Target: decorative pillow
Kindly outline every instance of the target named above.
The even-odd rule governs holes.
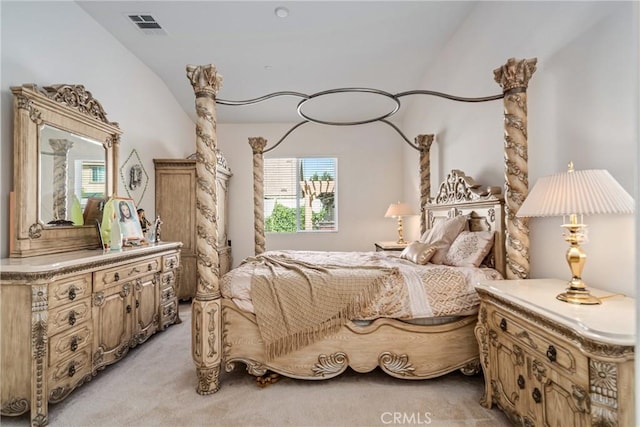
[[[442,264],[450,246],[456,238],[467,226],[467,217],[461,215],[438,222],[429,230],[422,235],[421,240],[424,243],[433,244],[437,242],[441,243],[436,252],[431,259],[430,262],[434,264]]]
[[[438,249],[438,245],[427,244],[416,241],[408,245],[402,252],[400,256],[401,258],[406,259],[420,265],[426,265]]]
[[[463,267],[478,267],[490,251],[494,242],[494,231],[479,231],[475,232],[467,231],[462,231],[453,242],[450,246],[444,259],[443,263],[447,265]]]

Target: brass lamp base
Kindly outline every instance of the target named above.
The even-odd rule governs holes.
[[[588,305],[596,305],[601,304],[601,300],[596,297],[592,296],[588,290],[570,287],[564,292],[557,295],[556,298],[561,301],[575,304]]]
[[[590,293],[581,277],[583,268],[586,261],[586,254],[579,244],[583,241],[584,237],[582,230],[586,227],[583,223],[578,223],[576,215],[570,215],[570,224],[564,224],[562,227],[568,230],[569,233],[564,235],[565,239],[570,245],[565,257],[572,273],[572,278],[569,282],[569,288],[564,292],[556,296],[558,300],[574,304],[593,305],[601,304],[601,300],[593,296]]]
[[[396,242],[398,244],[405,244],[407,243],[404,238],[403,235],[403,221],[401,216],[398,216],[397,220],[398,226],[397,230],[398,232],[398,238]]]

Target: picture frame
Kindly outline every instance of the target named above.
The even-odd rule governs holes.
[[[103,211],[105,203],[108,201],[108,198],[90,197],[87,200],[83,213],[83,220],[85,225],[90,225],[96,222],[102,220]]]
[[[145,239],[139,219],[137,214],[137,210],[133,199],[115,196],[113,199],[114,206],[113,204],[114,211],[119,222],[124,244],[135,245],[142,243]]]

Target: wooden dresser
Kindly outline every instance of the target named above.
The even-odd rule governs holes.
[[[180,243],[159,243],[115,252],[104,252],[100,250],[84,250],[51,255],[4,259],[0,260],[1,360],[2,383],[1,388],[1,415],[15,416],[30,411],[31,424],[39,426],[47,424],[48,404],[62,401],[73,390],[96,375],[97,371],[125,356],[129,349],[146,341],[150,336],[179,320],[175,286],[180,264]]]
[[[197,238],[196,221],[196,159],[154,159],[155,171],[155,211],[162,221],[162,240],[182,241],[182,269],[181,282],[178,291],[178,298],[183,300],[195,297],[197,287],[196,278],[197,269],[196,262],[196,242]],[[232,174],[221,154],[217,155],[217,213],[218,235],[217,248],[219,259],[219,276],[230,270],[232,262],[231,243],[228,239],[228,190],[229,180]]]
[[[495,402],[516,425],[527,426],[634,426],[634,362],[635,328],[635,299],[618,295],[605,298],[601,305],[576,305],[559,301],[555,297],[567,287],[566,281],[551,279],[489,281],[475,287],[481,299],[479,319],[475,332],[480,348],[481,361],[485,378],[485,393],[481,403],[489,409]],[[593,296],[602,297],[610,293],[591,288]]]

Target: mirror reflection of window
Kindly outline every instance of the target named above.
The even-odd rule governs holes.
[[[105,196],[106,174],[105,165],[103,161],[84,160],[79,161],[81,173],[80,193],[78,196],[82,209],[85,208],[88,198],[100,198]]]

